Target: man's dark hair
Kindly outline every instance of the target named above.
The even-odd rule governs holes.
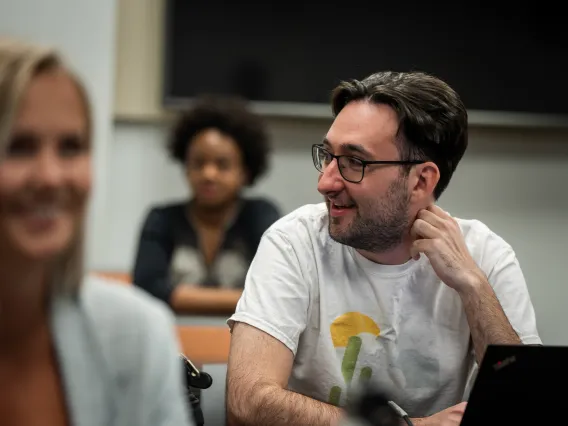
[[[205,129],[215,129],[234,139],[242,154],[243,164],[248,173],[248,185],[252,186],[255,182],[268,168],[268,160],[270,148],[268,135],[263,119],[249,110],[245,101],[239,98],[210,95],[199,97],[188,111],[183,114],[175,125],[167,146],[170,156],[184,165],[187,160],[187,151],[196,134]]]
[[[399,127],[397,142],[401,160],[426,160],[434,162],[440,170],[440,178],[433,195],[437,200],[448,185],[451,178],[468,145],[468,119],[465,107],[457,93],[447,84],[436,77],[420,72],[381,72],[370,75],[362,81],[354,80],[341,82],[334,90],[332,96],[332,109],[335,117],[350,102],[362,100],[391,106],[398,115]],[[406,174],[411,169],[406,167]]]

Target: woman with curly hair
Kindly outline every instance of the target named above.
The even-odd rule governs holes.
[[[268,168],[269,141],[262,119],[248,110],[245,103],[236,98],[206,96],[201,98],[180,119],[174,128],[168,146],[169,155],[184,167],[185,176],[192,193],[190,200],[153,207],[146,218],[141,232],[133,277],[134,283],[177,309],[197,311],[219,308],[219,301],[228,311],[236,304],[244,284],[245,275],[257,249],[262,233],[281,216],[276,207],[269,201],[258,198],[245,198],[242,193],[245,187],[251,187]],[[228,289],[222,293],[214,290],[219,288]]]

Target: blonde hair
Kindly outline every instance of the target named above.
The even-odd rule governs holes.
[[[79,78],[66,66],[57,52],[50,48],[17,40],[0,38],[0,162],[4,156],[8,148],[13,125],[22,99],[31,80],[39,74],[55,70],[63,70],[74,82],[83,101],[88,128],[88,136],[90,140],[92,127],[90,105],[87,93]],[[71,244],[54,262],[49,274],[48,281],[53,291],[57,293],[76,294],[83,277],[83,255],[84,225],[82,222]]]

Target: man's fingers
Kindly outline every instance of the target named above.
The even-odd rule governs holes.
[[[425,220],[421,219],[416,219],[413,224],[411,228],[411,235],[414,239],[425,238],[435,238],[439,236],[440,232],[435,226]]]
[[[444,229],[445,227],[445,219],[431,211],[427,209],[423,209],[419,211],[417,215],[417,219],[421,219],[440,229]]]
[[[417,217],[426,221],[430,223],[439,229],[448,231],[454,233],[459,230],[459,225],[457,221],[453,217],[437,206],[433,205],[425,209],[420,210]]]
[[[434,204],[430,204],[426,209],[426,210],[431,212],[438,216],[439,217],[445,219],[451,218],[451,216],[441,208]]]
[[[411,246],[410,253],[411,257],[417,260],[420,256],[421,253],[428,255],[431,249],[433,241],[428,239],[418,239],[413,242]]]

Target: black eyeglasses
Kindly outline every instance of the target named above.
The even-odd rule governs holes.
[[[400,160],[370,161],[362,160],[353,156],[341,155],[335,155],[330,152],[321,145],[315,143],[312,147],[312,154],[314,165],[318,171],[323,173],[328,165],[335,159],[337,160],[341,176],[347,181],[353,183],[357,183],[361,182],[364,176],[364,172],[367,165],[371,165],[375,164],[380,165],[412,165],[425,163],[424,161],[418,160],[410,160],[404,161]]]

